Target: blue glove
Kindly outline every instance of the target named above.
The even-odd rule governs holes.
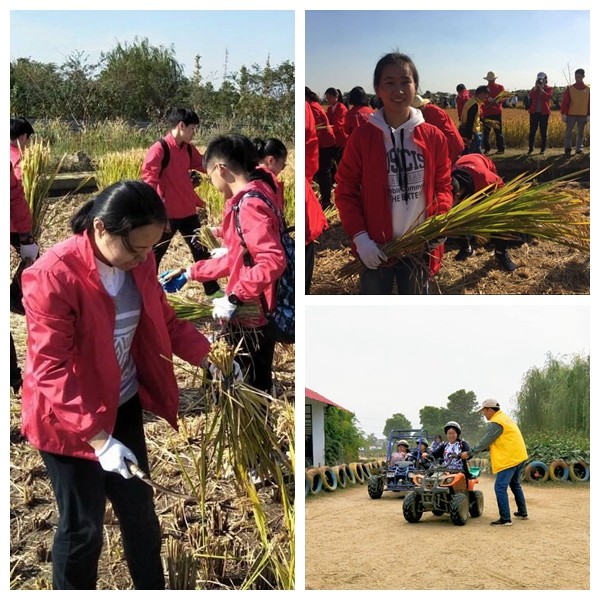
[[[189,279],[185,270],[177,269],[171,269],[173,270],[166,271],[160,274],[159,281],[164,291],[170,293],[175,293],[182,289]]]

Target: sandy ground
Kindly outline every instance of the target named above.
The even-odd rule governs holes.
[[[590,520],[589,483],[524,485],[530,518],[526,521],[514,518],[512,527],[491,527],[490,522],[498,517],[492,476],[481,477],[478,488],[484,493],[485,507],[482,517],[470,519],[464,527],[453,525],[448,515],[438,517],[426,512],[418,524],[409,524],[403,517],[401,495],[386,491],[380,500],[371,500],[364,484],[329,493],[322,492],[306,499],[306,566],[305,585],[307,590],[333,589],[396,590],[470,589],[503,590],[590,589]],[[516,510],[510,491],[511,510]]]

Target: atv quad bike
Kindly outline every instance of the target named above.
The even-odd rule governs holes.
[[[398,442],[402,440],[408,441],[410,450],[419,445],[420,441],[427,438],[427,430],[392,430],[388,437],[386,465],[379,468],[377,472],[372,472],[367,488],[371,499],[380,499],[384,491],[401,492],[407,492],[414,488],[413,477],[423,466],[420,462],[411,460],[392,462],[392,454],[395,450]]]
[[[438,463],[423,473],[416,474],[413,479],[414,489],[405,496],[403,503],[403,516],[410,523],[415,523],[420,520],[424,512],[432,512],[436,517],[448,513],[453,524],[458,526],[465,525],[469,517],[477,517],[481,516],[484,506],[483,492],[475,489],[480,471],[480,467],[470,467],[468,477],[464,470],[452,470]]]

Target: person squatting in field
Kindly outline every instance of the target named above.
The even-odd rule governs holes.
[[[152,489],[130,472],[126,461],[135,463],[148,473],[148,458],[141,411],[157,414],[177,429],[179,392],[171,358],[173,353],[191,364],[210,368],[206,358],[211,344],[191,323],[177,319],[156,277],[153,247],[163,234],[167,219],[164,203],[152,187],[141,181],[123,181],[113,184],[83,205],[71,220],[72,236],[50,249],[22,274],[28,343],[22,395],[22,431],[31,445],[39,450],[47,470],[58,507],[59,517],[52,550],[52,584],[54,589],[95,589],[102,546],[106,499],[110,499],[121,530],[125,558],[135,589],[165,589],[161,558],[161,531],[154,507]]]
[[[163,287],[168,292],[178,292],[189,280],[202,281],[228,277],[225,296],[213,299],[213,317],[225,323],[223,335],[234,348],[241,342],[238,358],[245,375],[245,382],[270,394],[272,390],[272,369],[275,341],[268,333],[265,314],[274,308],[277,282],[286,267],[286,259],[281,240],[280,228],[282,216],[277,207],[277,187],[271,174],[258,167],[258,155],[255,147],[249,139],[241,135],[232,134],[218,137],[210,141],[205,153],[206,170],[211,182],[225,199],[222,223],[222,237],[226,250],[215,257],[199,261],[189,267],[174,269],[160,275]],[[257,318],[240,318],[234,312],[243,303],[255,303],[262,309]]]
[[[20,261],[10,286],[10,311],[16,314],[24,314],[22,299],[21,277],[23,270],[37,259],[39,254],[39,247],[32,235],[33,220],[30,208],[25,197],[22,181],[21,158],[34,131],[30,123],[24,118],[11,119],[10,131],[10,244],[19,253]],[[11,331],[10,336],[10,386],[15,395],[20,391],[22,384],[22,373],[19,365],[13,337]]]
[[[403,235],[410,227],[427,217],[448,211],[452,205],[451,168],[446,139],[439,129],[425,122],[422,113],[411,106],[419,84],[418,70],[410,58],[402,53],[389,53],[380,59],[374,70],[374,89],[383,106],[369,118],[368,122],[354,131],[347,141],[343,157],[337,172],[336,203],[343,228],[352,241],[352,251],[367,267],[360,277],[361,294],[391,294],[395,282],[400,294],[428,293],[428,280],[439,270],[444,251],[442,239],[429,243],[426,253],[389,261],[380,246]]]
[[[496,477],[494,489],[496,496],[500,517],[490,524],[494,526],[512,526],[512,521],[507,490],[509,486],[515,498],[517,510],[513,515],[524,520],[528,518],[528,513],[525,498],[520,481],[522,472],[528,455],[524,439],[517,425],[501,410],[498,401],[489,398],[482,403],[481,411],[488,422],[487,430],[482,440],[469,451],[464,451],[461,455],[461,459],[468,460],[474,455],[489,449],[492,472]]]
[[[160,140],[154,143],[148,150],[142,165],[141,179],[152,186],[164,201],[169,221],[163,236],[154,249],[157,271],[174,235],[179,231],[188,246],[195,261],[210,257],[208,249],[198,243],[192,244],[193,233],[202,225],[198,210],[205,211],[205,204],[195,192],[194,184],[190,175],[191,170],[205,172],[203,157],[196,147],[191,143],[199,124],[199,116],[193,111],[186,108],[175,108],[168,116],[170,131]],[[217,281],[205,281],[204,289],[206,296],[222,295]],[[168,159],[166,167],[164,161]]]
[[[490,192],[505,185],[499,174],[493,161],[488,157],[481,154],[474,153],[460,156],[452,167],[452,180],[454,201],[456,205],[465,198],[492,185]],[[523,239],[515,235],[515,241],[511,242],[505,239],[493,236],[490,240],[495,249],[494,255],[501,268],[509,273],[517,269],[508,252],[509,243],[520,245]],[[473,255],[473,250],[470,237],[461,239],[459,252],[455,255],[455,259],[461,261],[466,260]]]

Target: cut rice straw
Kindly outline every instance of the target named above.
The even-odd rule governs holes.
[[[198,321],[203,319],[212,318],[212,314],[213,308],[212,304],[203,304],[195,300],[187,299],[176,294],[167,294],[167,298],[170,304],[173,308],[178,318],[189,321]],[[259,317],[261,313],[261,309],[257,304],[249,303],[245,303],[238,306],[235,311],[234,315],[242,319],[255,319]]]
[[[586,169],[540,184],[534,182],[544,170],[531,174],[521,174],[503,186],[492,191],[492,185],[463,200],[446,213],[430,217],[412,227],[402,236],[383,245],[382,250],[390,258],[399,258],[424,251],[427,241],[450,237],[479,236],[484,237],[491,236],[513,240],[518,234],[524,234],[589,253],[590,237],[589,204],[574,194],[564,183],[575,179],[590,169]],[[348,277],[361,273],[365,268],[362,262],[355,260],[343,266],[340,270],[341,277]]]

